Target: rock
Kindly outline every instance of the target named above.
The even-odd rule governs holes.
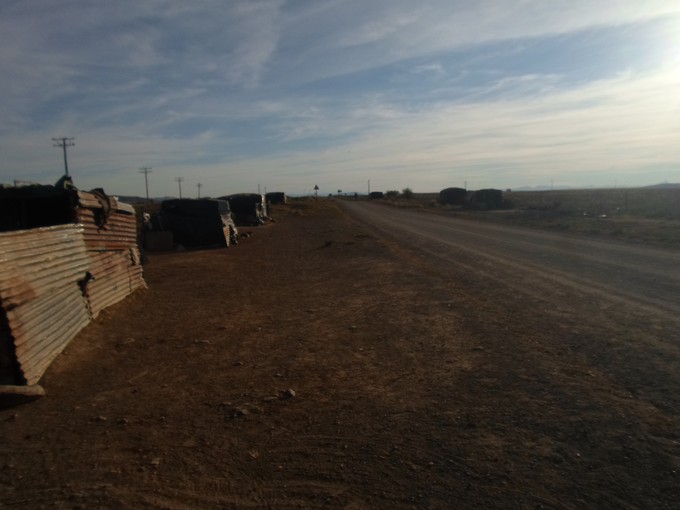
[[[0,385],[0,408],[11,407],[32,402],[44,396],[45,392],[41,385],[34,385],[19,386],[11,385]]]
[[[236,407],[232,409],[229,412],[230,417],[235,418],[246,416],[250,414],[250,411],[245,407]]]
[[[290,399],[296,397],[296,393],[295,390],[289,388],[287,389],[282,391],[280,395],[282,399]]]

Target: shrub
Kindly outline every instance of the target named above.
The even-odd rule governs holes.
[[[402,195],[403,197],[408,199],[413,197],[414,193],[411,189],[412,188],[407,187],[402,190]]]

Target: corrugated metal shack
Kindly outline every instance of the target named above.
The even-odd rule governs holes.
[[[82,293],[80,284],[86,276],[90,263],[82,234],[82,226],[70,224],[0,234],[0,296],[2,303],[3,320],[7,327],[2,338],[4,358],[2,363],[4,383],[16,383],[19,376],[29,384],[35,384],[57,354],[64,349],[67,344],[90,320],[86,298]],[[17,367],[13,363],[11,357],[12,350],[16,358]]]
[[[283,192],[269,192],[264,195],[266,199],[270,204],[283,205],[287,204],[287,195]]]
[[[188,247],[229,246],[237,243],[238,233],[231,212],[230,205],[227,201],[216,199],[171,199],[161,202],[160,220],[163,229],[172,231],[175,243]]]
[[[252,193],[242,193],[219,197],[219,199],[228,201],[237,226],[256,226],[264,224],[269,220],[267,202],[264,195]]]
[[[29,186],[17,188],[0,188],[0,341],[0,384],[35,384],[53,360],[85,325],[106,307],[121,300],[138,288],[145,286],[137,243],[135,215],[132,207],[118,202],[100,190],[87,193],[68,186]]]
[[[135,211],[131,205],[118,202],[114,197],[108,196],[101,190],[94,190],[90,193],[78,191],[78,202],[75,208],[76,222],[83,225],[84,229],[83,235],[86,248],[90,257],[90,274],[92,278],[85,287],[92,318],[96,318],[103,309],[120,301],[139,288],[145,286],[140,254],[137,242],[137,229]]]

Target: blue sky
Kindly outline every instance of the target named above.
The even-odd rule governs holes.
[[[93,1],[3,0],[0,9],[0,184],[17,180],[52,184],[64,173],[61,150],[52,146],[52,137],[75,137],[75,146],[69,149],[69,170],[80,189],[102,187],[111,194],[144,195],[144,179],[139,167],[152,167],[148,186],[151,196],[178,195],[178,177],[182,177],[182,196],[209,195],[262,190],[307,194],[317,184],[321,194],[342,191],[382,190],[410,188],[419,193],[453,186],[512,188],[550,184],[557,186],[630,186],[680,181],[680,0],[369,0],[199,0]]]

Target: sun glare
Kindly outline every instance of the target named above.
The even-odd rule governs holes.
[[[666,66],[675,66],[680,73],[680,17],[676,17],[672,25],[665,30],[661,35],[661,39],[664,45],[662,50],[664,55],[664,62]]]

